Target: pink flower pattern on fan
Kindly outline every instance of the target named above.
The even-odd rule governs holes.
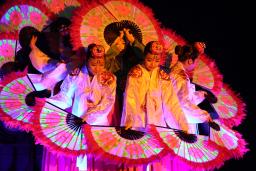
[[[233,104],[233,103],[232,99],[228,96],[221,96],[220,99],[221,97],[221,102],[222,100],[224,104],[227,105],[232,106]]]
[[[100,17],[96,16],[91,16],[88,20],[88,25],[91,25],[89,26],[97,28],[100,27],[102,25],[102,21]]]
[[[13,11],[10,15],[10,20],[13,25],[18,26],[22,21],[22,16],[19,12],[15,11]]]
[[[193,147],[189,147],[188,152],[190,155],[191,156],[196,159],[199,159],[197,158],[201,159],[205,156],[204,155],[201,151],[202,150],[197,149],[199,148]]]
[[[131,10],[127,7],[123,5],[119,5],[114,8],[116,8],[116,12],[117,10],[119,14],[125,16],[129,15],[129,14]]]
[[[16,103],[10,102],[5,102],[5,107],[9,110],[15,110],[21,108],[21,106],[24,104],[20,101],[16,101]]]
[[[3,44],[0,49],[0,56],[9,57],[13,57],[14,55],[14,48],[9,44]]]
[[[179,143],[178,139],[168,134],[165,138],[169,147],[172,149],[176,147],[177,147],[178,143]]]
[[[115,138],[112,133],[108,132],[102,132],[98,137],[100,141],[103,141],[100,143],[105,143],[107,144],[107,148],[109,148],[105,150],[108,150],[117,145],[116,139]]]
[[[86,40],[88,44],[93,43],[99,43],[99,41],[97,37],[93,36],[90,36],[86,38]]]
[[[144,151],[142,147],[138,144],[134,144],[136,143],[132,144],[129,144],[126,148],[126,149],[129,154],[138,155],[138,156],[144,153]]]
[[[236,148],[233,146],[237,145],[234,143],[234,139],[232,137],[225,133],[225,134],[222,135],[222,139],[226,142],[228,147],[231,148]]]
[[[209,141],[203,141],[202,144],[203,144],[202,148],[205,147],[205,149],[206,149],[211,152],[215,151],[215,148],[211,145]]]
[[[30,13],[30,19],[33,24],[37,25],[41,24],[43,20],[41,14],[37,12],[34,11]]]
[[[10,88],[10,92],[14,94],[24,94],[26,90],[26,86],[22,84],[14,83],[16,84],[13,84]]]
[[[145,26],[150,25],[149,21],[148,20],[145,16],[141,15],[140,15],[136,17],[135,20],[137,25],[140,25]]]
[[[58,113],[54,112],[48,112],[50,113],[46,114],[45,119],[45,123],[48,123],[46,124],[51,125],[51,127],[56,125],[56,126],[60,124],[61,120],[61,117]]]
[[[220,113],[228,114],[229,112],[230,111],[226,108],[228,107],[222,106],[218,106],[218,110],[222,112]]]
[[[65,131],[62,131],[62,132],[58,134],[55,136],[55,140],[60,143],[66,142],[67,138],[68,138],[72,136],[69,132]]]
[[[212,83],[214,80],[213,80],[207,75],[199,75],[198,78],[198,82],[202,83],[207,84],[207,85]]]
[[[57,13],[58,12],[62,11],[65,7],[64,2],[62,1],[56,0],[52,0],[51,4],[49,4],[49,5],[53,11]]]

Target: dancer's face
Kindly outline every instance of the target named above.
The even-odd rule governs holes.
[[[172,55],[172,59],[170,67],[174,66],[178,61],[178,55],[174,54]]]
[[[194,59],[196,60],[188,59],[183,63],[185,64],[184,67],[185,68],[187,72],[193,72],[198,63],[199,59],[198,58]]]
[[[90,58],[88,62],[88,68],[89,72],[93,75],[96,75],[103,72],[105,69],[104,70],[105,62],[104,58]]]
[[[149,71],[151,71],[157,67],[159,66],[160,62],[160,55],[154,55],[150,53],[148,53],[145,58],[144,64],[146,69]]]

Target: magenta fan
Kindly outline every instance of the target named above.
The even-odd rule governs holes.
[[[224,84],[223,88],[222,88],[220,93],[217,96],[218,100],[217,103],[213,104],[214,109],[216,110],[220,118],[224,124],[230,127],[234,126],[238,126],[246,116],[245,111],[245,104],[238,94],[235,93],[228,85]]]
[[[166,149],[172,154],[178,157],[181,161],[185,162],[192,167],[199,169],[211,170],[219,167],[223,164],[225,160],[229,158],[226,149],[219,146],[209,141],[207,136],[203,136],[191,134],[187,134],[180,130],[170,129],[171,128],[158,127],[150,126],[150,132],[156,132],[161,139],[164,144],[166,144]]]
[[[199,60],[195,69],[192,75],[192,82],[205,87],[211,90],[214,94],[218,94],[223,86],[222,75],[219,71],[214,61],[205,55],[203,54],[204,55],[200,55]]]
[[[85,141],[85,135],[83,132],[82,127],[84,123],[82,119],[72,114],[67,112],[48,102],[46,102],[40,114],[35,115],[33,134],[40,143],[50,149],[54,152],[63,154],[68,156],[69,155],[77,156],[80,154],[84,154],[87,150],[87,144]]]
[[[185,45],[186,43],[186,42],[182,37],[178,35],[173,31],[170,29],[161,29],[162,31],[163,37],[163,41],[165,50],[167,50],[169,52],[174,53],[175,47],[178,45]]]
[[[246,143],[247,144],[240,134],[237,132],[227,127],[219,121],[218,120],[214,120],[215,123],[211,123],[210,126],[210,140],[211,140],[217,144],[227,149],[232,156],[232,157],[237,158],[242,158],[243,156],[248,150],[246,147]],[[211,125],[214,124],[213,126]]]
[[[110,45],[119,34],[119,28],[129,28],[138,40],[144,44],[150,41],[155,40],[161,40],[161,32],[159,28],[158,23],[154,18],[152,13],[150,9],[146,7],[136,0],[104,0],[102,1],[94,1],[90,3],[81,5],[81,8],[74,12],[73,23],[71,27],[72,34],[71,35],[74,47],[74,48],[78,49],[80,47],[87,47],[91,43],[96,43],[100,44],[104,46],[107,51]]]
[[[24,130],[31,130],[32,122],[32,118],[36,113],[40,113],[40,111],[44,103],[43,99],[38,100],[37,105],[33,107],[28,106],[25,101],[25,98],[27,94],[35,90],[35,89],[28,75],[21,77],[14,80],[5,85],[4,84],[0,94],[0,112],[1,120],[11,127],[16,127],[20,128]],[[18,73],[14,73],[10,75],[8,75],[8,77],[12,77],[11,75],[17,74]]]
[[[25,26],[32,26],[36,28],[41,31],[47,22],[52,16],[52,15],[47,8],[43,5],[41,1],[37,0],[10,0],[9,2],[4,5],[0,7],[0,23],[2,23],[8,26],[9,27],[9,31],[18,31]]]
[[[122,127],[92,126],[86,125],[85,127],[86,137],[91,150],[94,154],[103,160],[108,160],[108,162],[113,163],[119,165],[123,164],[126,165],[135,165],[149,163],[161,159],[162,156],[166,154],[166,150],[164,150],[164,145],[160,142],[158,138],[152,134],[133,130],[126,130]]]
[[[80,6],[80,2],[77,0],[42,0],[42,3],[52,12],[56,14],[57,14],[62,11],[65,10],[66,7],[76,7]]]
[[[216,94],[218,94],[220,91],[222,87],[222,76],[217,68],[217,67],[214,61],[205,55],[203,54],[204,55],[200,55],[199,60],[195,69],[191,77],[192,77],[192,81],[197,84],[203,86],[207,88]],[[174,48],[178,45],[183,45],[187,42],[185,40],[171,30],[169,29],[164,29],[162,30],[163,36],[163,40],[165,49],[169,52],[174,53]]]
[[[15,53],[16,50],[17,52],[20,48],[20,46],[19,44],[16,40],[18,39],[18,34],[17,32],[13,33],[2,33],[4,32],[0,33],[0,67],[5,63],[7,62],[14,61]]]

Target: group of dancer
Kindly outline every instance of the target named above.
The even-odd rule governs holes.
[[[34,28],[29,26],[22,29],[19,33],[19,41],[22,48],[18,52],[12,65],[17,66],[21,71],[28,67],[28,72],[33,74],[31,80],[36,90],[28,94],[24,94],[24,98],[28,106],[34,106],[38,105],[36,99],[38,97],[46,98],[46,101],[83,119],[83,121],[90,125],[115,126],[121,126],[128,130],[133,130],[146,132],[149,125],[153,125],[163,127],[181,130],[188,134],[203,134],[209,136],[209,124],[213,123],[213,119],[210,113],[197,105],[204,101],[209,101],[213,98],[211,93],[203,90],[196,91],[195,85],[191,82],[190,77],[198,61],[200,55],[204,54],[205,44],[202,42],[196,42],[184,45],[185,46],[177,45],[174,53],[168,52],[160,41],[152,40],[145,45],[126,27],[120,28],[118,37],[113,38],[109,49],[105,49],[101,44],[93,43],[76,51],[73,50],[70,41],[70,36],[69,27],[71,22],[63,18],[59,18],[54,24],[50,25],[50,32],[40,32]],[[77,157],[77,165],[81,171],[91,169],[87,163],[92,159],[87,158],[85,154]],[[204,123],[203,130],[198,127]]]

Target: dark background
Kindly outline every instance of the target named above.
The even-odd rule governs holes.
[[[247,167],[251,167],[251,171],[256,161],[256,110],[256,94],[254,90],[256,89],[255,82],[256,81],[253,61],[255,56],[254,49],[249,46],[248,38],[253,41],[253,35],[250,35],[248,21],[251,23],[256,20],[248,20],[252,14],[247,1],[232,2],[215,0],[216,1],[184,1],[162,0],[141,0],[145,5],[151,8],[159,22],[161,22],[164,27],[170,28],[188,41],[205,41],[207,45],[206,54],[215,60],[218,67],[224,78],[224,82],[230,85],[232,89],[240,94],[247,106],[247,116],[243,123],[235,129],[242,133],[249,145],[250,152],[245,155],[243,159],[237,160],[228,160],[222,168],[218,170],[225,171],[238,171],[243,170]],[[5,0],[0,0],[0,4],[1,6]]]

